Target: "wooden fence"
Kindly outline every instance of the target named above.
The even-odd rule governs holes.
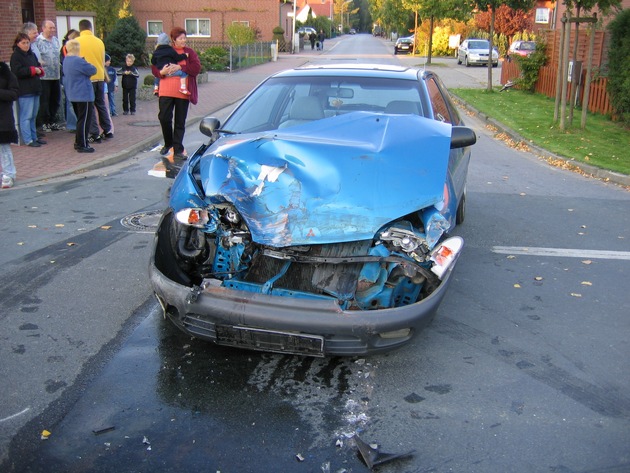
[[[556,98],[556,84],[558,71],[559,41],[559,31],[553,30],[543,33],[547,46],[548,64],[540,69],[535,91],[551,98]],[[592,77],[589,92],[588,112],[597,113],[607,115],[613,115],[613,110],[607,90],[608,77]],[[583,65],[577,93],[577,102],[580,106],[583,101],[586,78],[587,48],[589,37],[586,31],[580,30],[577,60],[582,61]],[[605,33],[598,30],[595,34],[595,43],[593,61],[593,69],[600,70],[607,61],[607,39]],[[509,62],[505,61],[502,66],[501,73],[501,85],[505,83],[520,76],[520,70],[516,61]],[[570,43],[572,49],[574,38],[574,32],[572,32]],[[566,96],[569,100],[569,89]]]

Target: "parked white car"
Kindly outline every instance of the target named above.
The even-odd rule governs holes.
[[[457,61],[458,65],[463,63],[466,67],[477,64],[488,64],[489,52],[490,48],[489,41],[485,39],[465,39],[458,48]],[[497,68],[498,64],[499,55],[497,50],[493,48],[492,53],[492,66]]]

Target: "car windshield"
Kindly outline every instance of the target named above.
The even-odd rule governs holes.
[[[236,109],[223,126],[227,130],[238,133],[249,133],[273,130],[355,111],[390,112],[392,104],[397,105],[403,103],[411,106],[412,113],[423,115],[418,82],[413,80],[386,78],[325,76],[303,76],[299,77],[278,77],[269,79],[258,88]]]
[[[487,41],[479,40],[477,41],[470,41],[469,44],[469,49],[489,49],[489,42]]]

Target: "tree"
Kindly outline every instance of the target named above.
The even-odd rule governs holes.
[[[239,23],[231,23],[227,28],[226,32],[229,40],[232,45],[236,46],[240,46],[251,43],[255,42],[256,35],[253,29],[243,24]]]
[[[117,66],[122,66],[125,62],[125,56],[129,53],[133,54],[136,58],[137,64],[148,64],[148,56],[146,50],[146,35],[145,31],[141,29],[135,17],[126,17],[120,19],[116,22],[112,31],[104,41],[108,53],[112,59],[112,65]]]
[[[630,78],[627,71],[628,64],[630,61],[630,9],[626,9],[619,13],[616,18],[607,26],[611,34],[610,43],[610,50],[615,52],[609,56],[609,73],[608,90],[611,96],[615,111],[626,124],[630,124]]]
[[[129,4],[128,0],[56,0],[55,3],[57,11],[91,11],[95,13],[94,34],[104,40],[113,29],[117,21],[121,18],[129,15],[128,10]]]
[[[507,47],[512,41],[515,34],[525,31],[531,31],[533,27],[533,20],[531,11],[516,10],[511,8],[507,5],[502,5],[496,10],[495,25],[495,33],[506,36],[508,42]],[[474,18],[476,27],[485,31],[489,31],[490,27],[491,16],[489,12],[479,12]]]
[[[473,0],[474,4],[479,12],[489,12],[490,16],[489,29],[489,58],[492,58],[493,40],[495,24],[496,12],[502,5],[506,5],[515,10],[521,10],[526,12],[532,9],[534,4],[534,0]],[[488,74],[487,91],[492,92],[492,60],[488,60]]]
[[[432,46],[434,26],[435,22],[440,20],[449,19],[460,21],[466,20],[470,15],[471,11],[470,4],[463,0],[403,0],[403,7],[414,10],[416,18],[425,19],[429,19],[430,25],[429,24],[427,60],[425,64],[431,64],[432,53],[433,45]],[[417,34],[414,40],[418,41]],[[417,23],[415,28],[417,31]]]

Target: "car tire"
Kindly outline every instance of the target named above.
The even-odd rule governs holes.
[[[394,51],[394,55],[397,55],[398,53],[396,49]]]
[[[466,201],[466,190],[465,188],[457,208],[456,213],[456,224],[459,225],[463,223],[465,219]]]
[[[466,67],[470,67],[470,63],[469,65],[467,54],[464,58],[464,66]]]
[[[457,55],[457,64],[460,65],[462,64],[462,62],[460,58],[459,59],[459,55]]]

